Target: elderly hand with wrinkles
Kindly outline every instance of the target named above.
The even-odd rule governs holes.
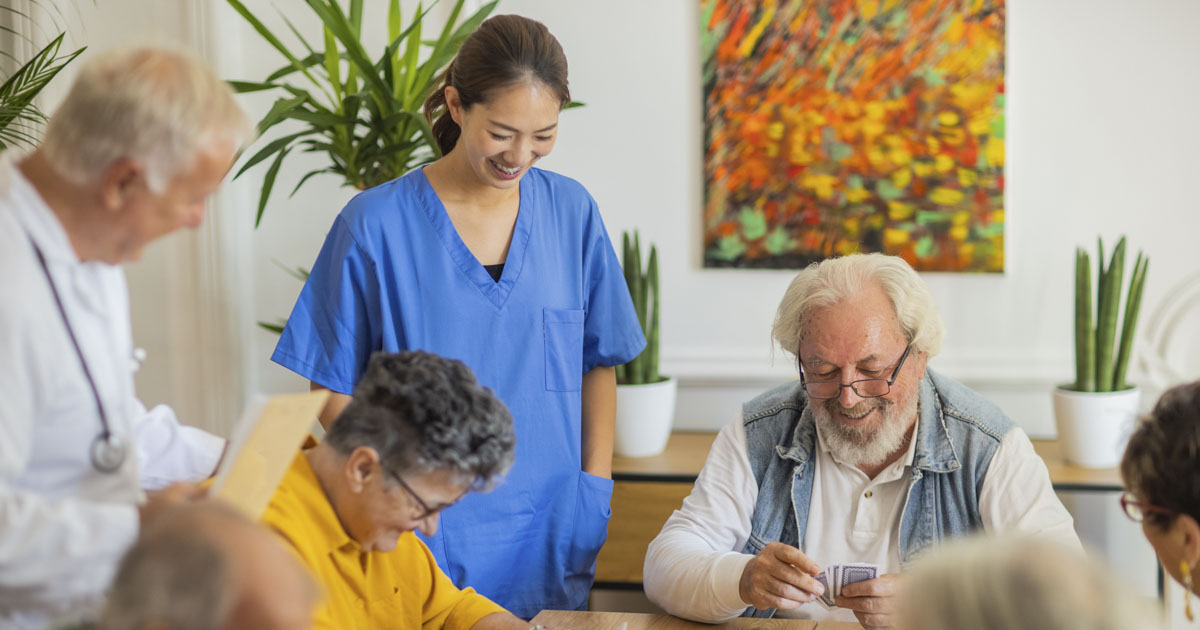
[[[811,601],[824,592],[824,587],[814,578],[820,571],[820,567],[797,548],[778,542],[772,542],[762,549],[745,567],[739,583],[739,594],[744,602],[759,609],[791,610]]]
[[[860,624],[867,629],[887,629],[895,627],[897,623],[896,617],[898,600],[896,596],[902,579],[900,574],[886,574],[875,579],[844,585],[840,596],[835,599],[835,605],[853,611]]]

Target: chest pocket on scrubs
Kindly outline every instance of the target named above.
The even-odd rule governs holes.
[[[585,312],[581,309],[560,309],[544,308],[543,315],[546,373],[546,389],[553,391],[580,391],[582,382],[584,323]]]

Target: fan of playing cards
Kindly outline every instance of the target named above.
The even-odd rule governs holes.
[[[835,607],[834,599],[841,595],[843,587],[850,584],[877,578],[879,571],[879,565],[864,563],[846,563],[827,566],[816,578],[825,588],[824,593],[816,599],[827,609]]]

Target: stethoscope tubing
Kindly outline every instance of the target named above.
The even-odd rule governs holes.
[[[92,441],[89,451],[89,457],[94,468],[103,473],[113,473],[120,469],[125,459],[125,449],[119,438],[113,434],[109,421],[97,387],[67,314],[56,285],[51,275],[43,253],[32,236],[27,234],[31,245],[53,296],[55,303],[92,393],[102,426],[101,431]]]

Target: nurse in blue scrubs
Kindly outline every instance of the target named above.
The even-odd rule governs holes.
[[[645,345],[618,262],[595,201],[577,181],[533,166],[554,148],[560,109],[569,102],[566,59],[558,42],[541,23],[517,16],[494,16],[469,37],[424,107],[444,156],[425,167],[356,196],[336,218],[271,359],[336,394],[321,420],[328,422],[340,412],[374,351],[422,350],[463,361],[508,405],[516,421],[518,455],[504,483],[488,494],[471,493],[449,509],[427,517],[437,533],[425,539],[441,567],[459,587],[470,586],[526,619],[545,609],[583,609],[593,580],[596,555],[605,539],[612,487],[611,470],[616,387],[613,367],[634,358]]]

